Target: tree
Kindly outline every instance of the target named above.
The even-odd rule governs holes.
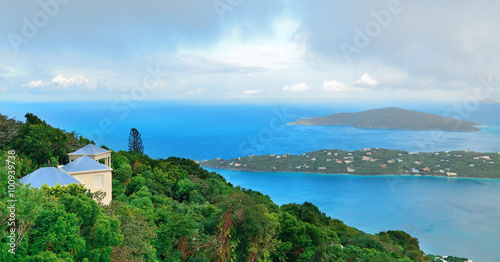
[[[1,114],[0,115],[0,148],[4,147],[4,148],[18,136],[20,127],[22,123],[18,121],[13,118],[8,118],[8,117]]]
[[[136,128],[132,128],[130,132],[129,138],[129,142],[128,146],[129,148],[129,152],[133,153],[137,153],[138,152],[143,153],[144,149],[142,142],[141,135],[137,129]]]

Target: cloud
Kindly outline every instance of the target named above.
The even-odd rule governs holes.
[[[289,92],[293,92],[300,93],[308,91],[311,89],[309,85],[308,85],[304,82],[300,83],[298,83],[291,85],[293,86],[285,85],[283,88],[283,90]]]
[[[204,88],[197,88],[199,89],[189,91],[185,94],[190,96],[192,95],[196,95],[201,94],[206,92],[206,89]]]
[[[24,85],[22,86],[26,86],[30,88],[43,87],[50,85],[51,82],[46,82],[40,79],[40,80],[30,82],[30,83]]]
[[[327,81],[329,80],[323,82],[322,89],[326,91],[334,91],[339,92],[348,90],[348,87],[344,83],[336,81]]]
[[[53,77],[51,81],[45,81],[41,79],[39,80],[32,81],[28,83],[23,85],[24,87],[35,88],[49,87],[50,88],[57,88],[80,87],[84,87],[90,89],[97,89],[97,84],[96,80],[80,75],[73,75],[67,76],[60,73]]]
[[[63,74],[57,74],[52,80],[52,82],[57,84],[63,87],[78,86],[85,86],[91,89],[95,89],[97,86],[94,81],[90,80],[87,78],[83,76],[79,75],[66,76]]]
[[[376,80],[367,73],[364,73],[359,80],[355,81],[351,83],[345,83],[333,80],[327,80],[323,82],[322,89],[326,91],[340,92],[351,91],[357,91],[366,90],[366,87],[373,87],[378,85],[378,81]]]
[[[377,81],[367,73],[364,73],[360,79],[354,83],[354,85],[365,86],[374,86],[378,85],[378,81]]]
[[[250,89],[252,90],[247,90],[243,92],[244,94],[248,95],[260,93],[262,92],[262,90],[256,89]]]

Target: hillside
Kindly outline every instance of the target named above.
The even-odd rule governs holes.
[[[0,209],[1,229],[4,237],[0,240],[0,261],[189,261],[392,261],[396,262],[419,261],[435,261],[435,257],[431,255],[424,256],[417,239],[402,231],[386,231],[371,235],[346,225],[341,221],[328,216],[311,203],[276,205],[268,196],[253,190],[233,186],[217,173],[207,171],[191,160],[174,157],[166,159],[153,159],[144,154],[120,151],[112,153],[113,183],[113,202],[107,206],[98,205],[93,199],[97,196],[89,192],[81,185],[56,186],[37,189],[22,185],[16,185],[14,193],[8,192],[6,186],[0,188]],[[0,164],[0,183],[7,185],[9,179],[15,181],[41,166],[54,166],[68,161],[64,153],[90,141],[71,133],[52,127],[32,114],[27,114],[27,121],[23,123],[0,115],[0,127],[3,137],[0,146],[0,163],[11,165]],[[17,200],[14,211],[7,208],[7,200]],[[13,211],[16,219],[14,225],[5,223]],[[12,229],[16,230],[15,241],[11,244],[8,236]],[[32,143],[32,137],[36,138],[38,143]]]
[[[354,127],[364,128],[387,129],[422,130],[464,131],[468,132],[481,130],[475,126],[480,124],[468,121],[463,121],[456,119],[418,111],[408,110],[392,107],[376,109],[355,113],[339,113],[321,117],[303,118],[289,124],[292,125],[348,125]]]
[[[405,151],[373,148],[366,149],[349,152],[342,150],[322,150],[296,155],[285,154],[281,155],[267,155],[243,157],[229,160],[215,159],[202,162],[201,166],[247,171],[278,172],[300,172],[334,174],[373,175],[420,175],[479,178],[500,178],[500,153],[480,153],[463,151],[425,153],[409,153]]]

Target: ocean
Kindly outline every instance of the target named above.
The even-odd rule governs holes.
[[[95,141],[99,145],[105,145],[115,150],[127,150],[129,132],[132,127],[137,128],[142,136],[146,154],[155,158],[165,158],[175,156],[199,160],[211,159],[219,157],[227,159],[249,155],[272,154],[298,154],[323,149],[359,150],[366,147],[396,149],[412,152],[426,152],[460,150],[483,152],[500,152],[500,106],[484,104],[478,105],[463,104],[433,105],[412,104],[392,106],[449,116],[483,124],[480,132],[453,132],[363,129],[344,126],[298,126],[286,124],[303,117],[320,116],[342,112],[355,112],[376,108],[376,105],[268,105],[200,104],[184,102],[159,102],[123,103],[115,101],[109,102],[41,103],[37,104],[4,102],[0,103],[0,113],[22,120],[27,112],[34,113],[51,125],[69,131],[73,131]],[[370,233],[375,233],[385,230],[403,230],[419,238],[423,250],[428,253],[463,256],[479,261],[500,261],[500,180],[454,179],[426,177],[369,177],[289,173],[263,173],[217,170],[231,183],[268,194],[277,204],[310,201],[330,216]]]

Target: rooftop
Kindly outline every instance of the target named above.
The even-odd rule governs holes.
[[[110,170],[112,169],[92,159],[87,156],[83,156],[73,161],[62,167],[60,168],[69,173],[74,172],[90,171],[105,170]]]
[[[39,188],[46,184],[49,186],[54,186],[58,183],[63,186],[74,183],[81,184],[81,182],[69,174],[65,172],[54,167],[44,167],[39,169],[20,179],[20,182],[24,184],[31,184],[32,187]]]
[[[85,146],[72,153],[67,154],[70,155],[95,155],[103,153],[110,152],[110,150],[107,150],[92,144],[89,144]]]

